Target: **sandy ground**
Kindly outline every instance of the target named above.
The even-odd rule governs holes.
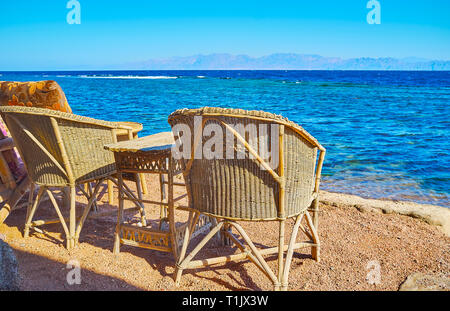
[[[26,210],[22,209],[14,212],[0,227],[0,233],[14,250],[18,259],[22,290],[272,290],[271,282],[249,261],[233,262],[200,269],[184,271],[181,287],[176,287],[173,280],[174,260],[171,254],[126,246],[122,246],[120,255],[116,258],[112,255],[113,236],[116,219],[114,215],[87,221],[81,234],[80,243],[72,252],[66,251],[62,227],[58,224],[45,226],[43,233],[32,232],[30,238],[24,239],[22,234]],[[450,238],[434,226],[419,219],[394,213],[385,214],[374,210],[359,208],[347,200],[330,201],[330,195],[320,205],[320,220],[319,233],[321,241],[321,263],[312,260],[309,249],[302,249],[295,253],[290,274],[290,290],[397,290],[409,275],[416,272],[446,277],[450,276]],[[276,246],[278,228],[276,223],[246,223],[241,223],[257,246]],[[81,268],[81,284],[69,285],[66,280],[68,272],[67,263],[74,259],[80,262]],[[199,258],[233,253],[236,249],[228,247],[219,247],[212,242],[199,254]],[[373,261],[380,264],[380,284],[369,284],[366,278],[375,267],[368,264]],[[159,199],[159,186],[155,175],[147,177],[151,192],[146,198]],[[55,212],[47,202],[40,207],[36,218],[55,217]],[[158,219],[159,207],[146,206],[147,219]],[[116,210],[116,206],[107,205],[104,189],[99,207],[101,211]],[[277,264],[276,256],[265,258],[275,272]],[[131,221],[137,221],[137,214],[129,211],[125,216]],[[178,211],[177,216],[180,221],[186,220],[186,212]],[[80,196],[78,201],[81,208],[86,201]],[[293,224],[292,219],[288,224],[287,234],[289,234]],[[332,194],[332,198],[343,195]],[[195,245],[198,238],[190,244]],[[306,238],[301,236],[298,240]]]

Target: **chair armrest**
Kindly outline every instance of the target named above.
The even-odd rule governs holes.
[[[117,126],[116,129],[123,129],[129,131],[127,130],[132,130],[134,129],[130,126],[125,125],[120,123],[121,122],[113,122],[116,123]]]
[[[143,126],[141,123],[133,122],[112,122],[115,124],[121,129],[131,130],[136,133],[141,131],[143,130]]]
[[[117,138],[122,137],[120,140],[123,140],[123,137],[127,137],[127,139],[134,139],[137,134],[143,130],[143,126],[141,123],[133,122],[114,122],[118,127],[118,129],[116,129]]]

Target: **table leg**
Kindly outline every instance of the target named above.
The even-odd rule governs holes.
[[[143,173],[139,173],[140,181],[142,192],[144,195],[148,194],[147,184],[146,182],[145,175]],[[133,133],[133,139],[135,139],[139,138],[138,133]]]
[[[123,191],[123,180],[122,173],[118,171],[118,193],[119,205],[117,217],[117,221],[115,233],[115,238],[113,252],[114,255],[118,255],[120,251],[120,239],[121,225],[123,222],[123,207],[124,203],[123,196],[124,196]]]
[[[174,193],[173,192],[174,189],[173,184],[174,180],[173,171],[174,171],[173,166],[173,160],[171,157],[169,160],[168,187],[168,207],[169,227],[169,231],[171,242],[173,255],[176,263],[178,259],[178,245],[176,237],[175,211],[173,197]]]
[[[144,228],[145,227],[147,226],[145,214],[144,205],[142,202],[143,198],[142,190],[141,185],[141,174],[135,174],[136,184],[138,196],[138,198],[141,202],[139,203],[142,205],[140,209],[139,209],[141,220],[141,224]]]
[[[219,242],[221,246],[231,246],[232,244],[232,242],[229,236],[229,235],[226,234],[226,231],[230,233],[232,232],[232,228],[231,225],[227,224],[224,224],[224,225],[219,232],[220,232],[220,236],[218,236],[220,241]]]
[[[146,184],[145,174],[141,173],[139,174],[140,176],[141,186],[143,194],[148,194],[147,183]]]
[[[160,179],[160,194],[161,202],[166,202],[166,192],[165,177],[164,173],[159,175]],[[167,208],[165,205],[161,205],[160,208],[160,222],[159,226],[160,230],[161,230],[163,226],[163,222],[167,219]]]

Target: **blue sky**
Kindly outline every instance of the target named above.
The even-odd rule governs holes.
[[[98,69],[106,68],[110,65],[142,61],[153,58],[215,53],[247,54],[251,56],[258,56],[282,52],[312,54],[347,58],[358,57],[417,57],[450,60],[450,0],[379,0],[381,7],[381,25],[369,25],[366,20],[368,0],[270,0],[183,1],[129,0],[125,1],[105,0],[79,0],[81,7],[81,25],[69,25],[66,21],[68,0],[42,0],[10,1],[0,0],[0,70],[67,70],[88,67]]]

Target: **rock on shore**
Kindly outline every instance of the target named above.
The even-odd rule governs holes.
[[[400,291],[434,291],[441,290],[450,291],[450,278],[445,276],[433,275],[428,275],[423,273],[417,272],[418,273],[411,274],[399,288]]]
[[[0,290],[19,290],[19,283],[18,264],[13,250],[7,243],[0,239]]]

